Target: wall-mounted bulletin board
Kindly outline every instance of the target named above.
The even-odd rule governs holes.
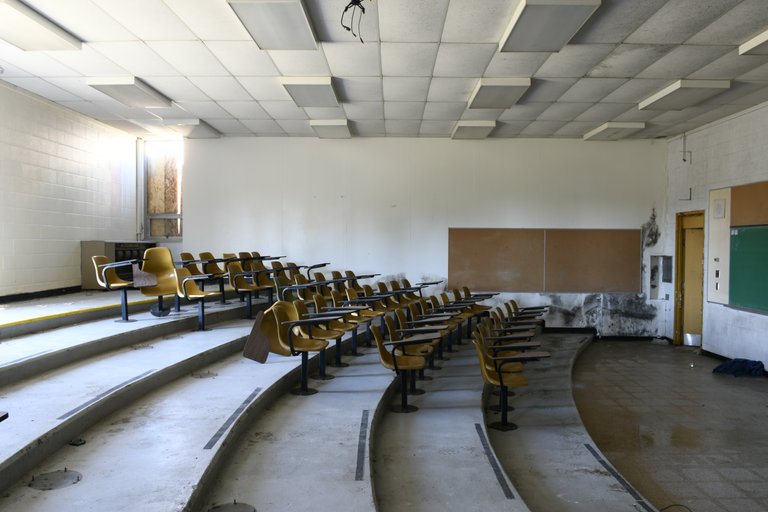
[[[729,283],[729,305],[737,307],[768,312],[768,181],[731,188],[731,213]]]
[[[641,292],[642,256],[641,229],[518,229],[496,228],[449,228],[449,287],[467,286],[472,289],[514,292],[554,292],[571,293],[614,292]]]

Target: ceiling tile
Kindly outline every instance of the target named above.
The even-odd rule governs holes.
[[[637,108],[637,104],[607,103],[598,103],[589,108],[574,118],[575,121],[584,122],[602,123],[615,120],[613,119],[622,114],[633,107]]]
[[[253,41],[249,34],[234,12],[226,2],[204,2],[184,0],[163,0],[170,8],[191,30],[200,40],[221,41]]]
[[[485,77],[532,77],[548,58],[552,54],[544,52],[495,52],[484,74]]]
[[[459,120],[467,107],[467,102],[428,102],[425,107],[423,118],[426,120]]]
[[[132,0],[128,3],[124,0],[91,0],[140,39],[147,41],[190,41],[195,39],[195,35],[189,29],[168,7],[164,2],[153,0]]]
[[[602,4],[571,41],[571,43],[619,43],[624,41],[628,35],[636,30],[661,7],[669,0],[603,0]]]
[[[681,44],[709,25],[742,0],[669,0],[642,25],[625,40],[626,43],[641,44]],[[692,16],[693,11],[696,15]]]
[[[523,121],[518,121],[498,122],[496,127],[493,132],[489,136],[489,138],[508,138],[517,137],[530,123],[530,121],[525,120]]]
[[[295,120],[308,119],[308,116],[302,108],[296,106],[293,101],[261,101],[260,103],[264,110],[274,119],[291,120]]]
[[[674,49],[674,45],[639,45],[621,44],[601,62],[594,67],[587,75],[591,77],[632,77],[646,68]]]
[[[286,76],[326,76],[330,75],[330,71],[324,55],[322,51],[314,50],[270,50],[268,53],[280,72]]]
[[[468,108],[462,113],[461,120],[476,121],[494,121],[498,119],[501,114],[505,112],[505,109],[474,108],[470,109]]]
[[[47,77],[46,81],[86,101],[101,101],[110,100],[111,98],[98,90],[87,85],[85,78],[81,77]]]
[[[715,45],[730,45],[737,46],[747,41],[764,30],[768,24],[768,3],[764,0],[744,0],[689,39],[685,43],[690,44]]]
[[[478,79],[474,78],[438,78],[432,78],[429,88],[428,101],[433,102],[468,102],[469,98],[477,85]]]
[[[721,105],[709,110],[689,119],[688,122],[699,124],[709,123],[732,115],[746,109],[747,107],[743,105]]]
[[[602,99],[602,103],[638,103],[670,83],[668,79],[631,79],[619,87],[614,91]]]
[[[450,137],[456,124],[455,120],[425,120],[421,124],[419,134],[424,137]]]
[[[685,78],[698,79],[733,79],[755,68],[768,63],[768,55],[739,55],[736,49],[701,68],[695,72],[690,74]]]
[[[163,119],[188,119],[196,117],[186,110],[182,108],[179,104],[173,103],[171,107],[159,108],[153,108],[149,111],[153,114]]]
[[[248,93],[238,81],[232,77],[211,76],[213,77],[203,76],[205,77],[191,77],[190,81],[212,99],[218,101],[247,101],[252,99]]]
[[[537,120],[548,121],[570,121],[591,107],[594,103],[554,103],[540,114]]]
[[[418,136],[420,129],[421,121],[417,120],[385,120],[385,128],[387,136]]]
[[[438,47],[438,43],[381,43],[381,68],[384,75],[393,76],[432,76],[433,71],[437,55]]]
[[[257,135],[266,136],[280,136],[285,135],[285,132],[281,126],[275,120],[245,119],[242,122],[248,129]]]
[[[532,102],[551,102],[556,101],[579,80],[575,78],[565,78],[563,79],[534,79],[531,86],[524,96],[519,101],[525,103]]]
[[[136,36],[90,0],[69,0],[65,1],[59,0],[26,0],[24,2],[82,40],[87,42],[106,41],[122,41],[139,40]]]
[[[143,78],[148,84],[162,93],[166,96],[177,101],[207,101],[211,99],[190,81],[186,78],[182,77],[150,77]]]
[[[637,75],[637,78],[656,78],[677,79],[685,77],[718,58],[729,52],[733,48],[722,46],[704,46],[682,45],[669,52]]]
[[[122,120],[123,118],[92,102],[88,101],[63,101],[59,103],[65,107],[85,115],[101,121],[112,120]]]
[[[448,10],[442,35],[442,41],[452,43],[494,43],[496,46],[502,37],[515,8],[515,3],[508,0],[483,0],[479,9],[477,0],[451,0]]]
[[[231,114],[224,110],[220,105],[213,101],[188,101],[184,102],[179,102],[179,105],[186,110],[194,115],[195,117],[208,119],[213,118],[221,119],[232,118]]]
[[[276,100],[291,100],[291,98],[278,77],[240,77],[238,80],[240,83],[253,98],[260,101],[265,100],[269,101]]]
[[[768,101],[768,84],[766,84],[766,87],[763,87],[752,93],[740,97],[732,102],[733,104],[738,105],[753,106]]]
[[[540,103],[534,103],[518,104],[504,111],[499,117],[499,121],[503,121],[507,122],[512,121],[534,121],[550,106],[550,102],[544,102]]]
[[[304,107],[305,112],[309,118],[314,120],[333,119],[342,119],[347,118],[343,108],[340,106],[338,107]]]
[[[129,107],[113,99],[109,99],[104,101],[94,101],[96,105],[122,117],[123,119],[148,120],[158,121],[159,117],[153,114],[150,110],[141,108]]]
[[[385,123],[383,119],[377,120],[359,120],[350,122],[350,131],[354,136],[369,137],[381,137],[386,136]]]
[[[669,111],[663,112],[659,115],[653,118],[653,123],[659,125],[671,126],[687,121],[712,109],[712,107],[702,106],[695,106],[677,111]]]
[[[247,76],[275,76],[279,74],[277,69],[267,52],[259,49],[255,43],[250,39],[247,41],[209,41],[204,43],[213,54],[227,69],[232,75]]]
[[[573,86],[559,97],[558,101],[565,102],[598,102],[623,84],[628,80],[621,78],[584,78],[577,81]]]
[[[119,41],[115,42],[97,42],[88,44],[96,51],[115,62],[119,63],[129,73],[135,76],[178,76],[179,72],[144,43],[140,41]]]
[[[384,119],[383,102],[364,102],[344,103],[342,106],[346,114],[346,118],[353,120],[361,120]]]
[[[110,76],[129,75],[128,71],[92,48],[88,44],[84,44],[81,50],[77,51],[67,51],[45,52],[52,58],[83,75],[91,77],[100,76]]]
[[[355,77],[357,76],[368,77],[381,77],[381,67],[380,48],[378,44],[374,43],[361,44],[357,42],[355,43],[324,43],[321,45],[326,57],[330,71],[333,76]]]
[[[385,119],[421,120],[425,106],[425,102],[398,102],[386,101],[384,104],[384,115]]]
[[[635,105],[622,114],[616,117],[611,121],[622,122],[647,122],[658,116],[659,112],[646,110],[641,110]]]
[[[525,129],[520,132],[520,136],[535,137],[540,137],[551,136],[567,123],[563,121],[532,121]]]
[[[381,42],[439,42],[443,31],[443,22],[446,16],[449,0],[416,1],[410,0],[389,0],[378,3],[378,10]]]
[[[247,136],[252,134],[251,130],[238,120],[230,119],[206,119],[206,121],[223,135],[228,136]]]
[[[3,79],[8,82],[21,88],[53,101],[79,101],[83,99],[64,90],[41,78],[35,77],[4,77]]]
[[[557,53],[553,53],[538,70],[534,76],[538,78],[572,77],[579,78],[583,77],[609,54],[613,51],[616,45],[608,44],[569,44]]]
[[[768,82],[750,82],[738,80],[739,81],[731,81],[731,87],[727,90],[717,95],[707,99],[700,103],[700,105],[725,105],[729,104],[740,105],[755,105],[754,101],[753,94],[763,90],[768,86]]]
[[[334,86],[341,102],[374,101],[383,101],[383,87],[381,78],[367,77],[344,77],[342,78],[334,78]]]
[[[223,66],[201,41],[155,41],[147,43],[150,47],[182,74],[188,76],[224,76],[229,74]]]
[[[330,2],[326,0],[303,0],[309,13],[318,41],[343,43],[354,42],[360,45],[360,40],[355,37],[352,32],[345,29],[340,23],[342,14],[348,2]],[[355,33],[362,37],[363,41],[367,44],[378,41],[379,37],[378,29],[379,25],[378,8],[378,2],[363,2],[365,13],[362,18],[358,18],[359,10],[355,14],[354,29]],[[344,17],[346,26],[350,26],[352,13],[350,9]]]
[[[383,77],[383,95],[385,101],[426,101],[427,95],[430,85],[430,78],[426,77]]]
[[[498,48],[498,44],[474,44],[442,43],[438,49],[434,70],[434,77],[481,77],[484,73],[491,59]]]
[[[598,126],[600,126],[594,122],[574,121],[568,123],[555,132],[554,136],[573,137],[581,137]]]
[[[0,39],[0,60],[12,63],[16,67],[30,74],[38,77],[53,76],[57,77],[74,76],[82,76],[80,73],[62,64],[58,61],[43,52],[26,52]]]
[[[218,101],[219,105],[233,116],[233,117],[241,119],[269,119],[270,117],[268,113],[262,108],[258,102],[252,100],[250,101]]]
[[[3,77],[32,77],[31,73],[23,70],[5,61],[0,60],[0,75]]]
[[[315,132],[310,125],[309,120],[278,120],[277,124],[281,127],[284,132],[290,136],[317,137]],[[255,129],[254,132],[258,133]]]

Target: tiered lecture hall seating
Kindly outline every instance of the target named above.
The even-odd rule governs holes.
[[[508,389],[526,385],[525,364],[549,356],[535,339],[542,332],[541,309],[524,309],[464,290],[439,297],[422,297],[423,284],[412,285],[406,280],[377,284],[378,293],[357,281],[377,276],[334,272],[330,281],[317,272],[313,283],[298,270],[320,268],[286,263],[267,270],[259,253],[243,252],[216,259],[210,252],[177,264],[166,248],[153,248],[141,259],[141,270],[154,276],[154,283],[134,287],[113,279],[110,262],[94,260],[94,272],[100,272],[106,289],[121,290],[121,319],[129,301],[139,294],[158,299],[152,312],[134,312],[131,324],[116,323],[117,310],[107,318],[0,341],[0,452],[1,510],[25,510],[33,503],[51,504],[49,508],[127,510],[212,510],[227,504],[257,503],[260,510],[295,510],[298,496],[318,510],[375,510],[371,448],[380,437],[373,428],[388,411],[417,413],[409,418],[450,410],[453,404],[428,405],[447,396],[444,386],[457,382],[457,371],[470,372],[463,377],[476,391],[475,422],[482,425],[483,411],[479,398],[483,384],[500,389],[498,428],[510,429]],[[343,472],[348,459],[336,455],[339,445],[358,450],[356,480],[335,479],[324,484],[332,492],[313,494],[312,475]],[[445,342],[457,339],[473,324],[474,346],[459,346],[439,374],[428,375]],[[67,489],[64,501],[51,490],[43,502],[31,483],[61,479],[76,472],[82,477]],[[205,301],[221,294],[223,281],[246,301],[210,307],[212,329],[206,331]],[[361,330],[375,341],[374,348],[358,347],[360,358],[342,360],[342,346],[351,344]],[[289,493],[268,475],[294,461],[302,465],[293,469]],[[165,309],[162,298],[172,297],[198,303],[197,313]],[[261,344],[263,365],[241,357],[249,343]],[[345,364],[325,373],[326,348]],[[210,273],[191,270],[203,261],[226,264]],[[264,458],[264,450],[272,446],[294,456]],[[220,282],[219,291],[204,291],[201,283],[212,278]],[[297,395],[313,395],[312,378],[319,393],[310,398],[289,399],[292,387]],[[349,423],[360,425],[360,435],[349,436]],[[276,436],[271,443],[259,444],[268,431]],[[420,396],[415,384],[420,378],[427,393]],[[386,327],[387,337],[374,323],[378,317]],[[270,300],[252,297],[266,290]],[[468,508],[487,498],[473,497]],[[494,474],[481,465],[477,474]],[[502,305],[497,311],[481,301]],[[428,428],[423,443],[435,435]],[[255,321],[249,319],[252,308],[258,312]],[[369,443],[360,442],[364,434],[372,437]],[[243,467],[253,472],[241,479]],[[293,301],[279,300],[285,292]],[[97,297],[110,302],[110,293]]]

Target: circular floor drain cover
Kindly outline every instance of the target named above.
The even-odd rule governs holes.
[[[42,474],[33,477],[33,479],[29,484],[29,486],[35,489],[44,491],[57,489],[76,484],[83,478],[80,472],[65,469]]]
[[[256,508],[250,505],[244,503],[240,503],[234,502],[235,503],[224,504],[215,506],[210,508],[208,512],[256,512]]]

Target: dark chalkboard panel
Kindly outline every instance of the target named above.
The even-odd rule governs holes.
[[[730,259],[729,305],[749,309],[768,311],[768,226],[753,226],[751,227],[740,227],[731,229],[730,243],[731,247]]]

